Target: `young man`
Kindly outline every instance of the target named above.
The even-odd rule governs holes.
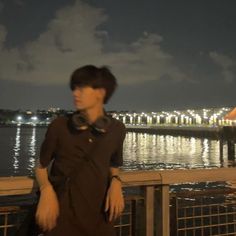
[[[73,95],[75,107],[77,111],[72,115],[67,117],[57,117],[49,126],[40,153],[39,164],[36,170],[36,176],[40,189],[40,197],[36,213],[36,221],[46,236],[111,236],[115,235],[113,224],[115,219],[120,215],[124,208],[124,202],[119,174],[119,168],[122,164],[122,147],[125,134],[125,128],[123,124],[117,120],[107,115],[104,109],[104,103],[107,103],[116,88],[116,79],[107,67],[98,68],[92,65],[87,65],[74,71],[71,77],[70,84]],[[52,161],[52,166],[48,177],[47,167]]]

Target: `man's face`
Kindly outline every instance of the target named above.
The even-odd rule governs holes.
[[[95,89],[91,87],[87,86],[81,87],[77,87],[77,85],[73,91],[72,90],[74,100],[74,104],[77,110],[86,110],[99,106],[103,105],[103,101],[105,93],[105,91],[103,88],[99,88]]]

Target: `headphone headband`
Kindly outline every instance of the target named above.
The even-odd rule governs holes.
[[[94,123],[90,124],[86,115],[86,114],[80,111],[77,111],[73,113],[71,119],[72,126],[77,130],[86,130],[90,127],[91,127],[96,131],[99,133],[106,133],[110,125],[111,121],[110,117],[106,115],[103,116],[98,118]]]

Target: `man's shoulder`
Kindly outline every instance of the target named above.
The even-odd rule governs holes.
[[[111,117],[112,122],[115,128],[121,130],[119,131],[125,132],[126,127],[125,127],[124,123],[119,120],[118,120],[115,118]]]
[[[51,121],[50,125],[51,127],[55,127],[55,128],[57,127],[58,128],[66,124],[68,120],[68,117],[66,116],[59,116],[55,118]]]

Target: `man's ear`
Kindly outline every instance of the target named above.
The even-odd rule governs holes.
[[[106,90],[104,88],[100,88],[98,89],[100,98],[104,101],[106,94]]]

